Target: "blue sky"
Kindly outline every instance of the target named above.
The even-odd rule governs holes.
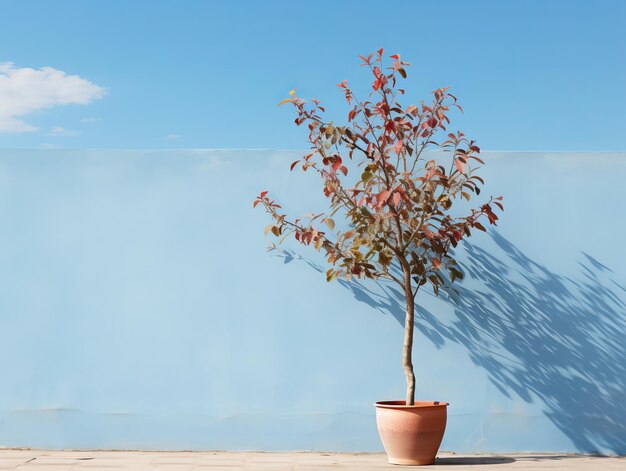
[[[294,87],[302,97],[319,97],[329,109],[343,114],[343,101],[335,84],[346,78],[355,89],[367,92],[367,78],[356,56],[384,47],[389,54],[398,53],[412,64],[406,86],[413,101],[425,100],[432,89],[451,85],[466,111],[452,124],[476,139],[484,150],[626,150],[626,2],[622,1],[393,1],[148,1],[66,1],[0,0],[0,64],[0,85],[0,148],[72,147],[77,148],[305,148],[305,131],[294,126],[292,111],[276,104]]]

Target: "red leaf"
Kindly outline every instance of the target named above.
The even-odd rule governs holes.
[[[398,155],[402,151],[403,145],[402,141],[397,141],[393,147],[393,149]]]
[[[256,199],[258,200],[255,200],[253,204],[253,208],[255,208],[258,204],[260,201],[261,200]]]
[[[463,164],[459,158],[456,158],[455,161],[456,167],[459,172],[462,173],[464,168]]]
[[[338,155],[332,166],[332,170],[335,171],[337,171],[341,166],[342,164],[342,160]]]
[[[479,222],[475,221],[472,226],[484,232],[486,232],[486,231],[485,227],[481,224]]]
[[[290,169],[292,171],[294,167],[298,164],[299,160],[295,161],[291,164]]]
[[[395,55],[391,55],[390,58],[397,60],[400,60],[400,55],[398,54],[393,54]]]
[[[370,54],[367,58],[363,56],[359,55],[358,57],[362,59],[365,64],[369,65],[372,57],[372,54]]]
[[[260,193],[259,198],[261,198],[265,197],[265,196],[268,192],[269,191],[264,191]]]

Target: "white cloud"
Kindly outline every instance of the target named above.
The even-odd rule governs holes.
[[[104,96],[105,89],[77,75],[68,75],[64,72],[50,67],[42,67],[41,69],[23,68],[16,67],[14,63],[4,61],[0,66],[0,132],[6,132],[10,133],[34,131],[38,129],[20,118],[37,111],[61,105],[74,104],[85,105]]]
[[[179,134],[172,134],[174,133],[164,136],[168,139],[177,139],[181,137]]]
[[[81,123],[87,123],[89,124],[94,123],[100,121],[100,119],[99,118],[91,117],[85,117],[80,120]]]
[[[44,143],[42,143],[41,146],[41,148],[48,149],[55,149],[62,148],[64,147],[60,144]]]
[[[50,131],[45,134],[48,136],[59,137],[64,136],[62,137],[67,137],[76,136],[80,134],[80,132],[75,130],[69,130],[59,126],[54,126]]]

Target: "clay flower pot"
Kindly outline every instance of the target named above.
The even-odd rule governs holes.
[[[428,465],[433,464],[444,434],[447,420],[447,402],[417,401],[411,406],[406,406],[404,401],[380,401],[375,403],[377,427],[390,464],[407,465]]]

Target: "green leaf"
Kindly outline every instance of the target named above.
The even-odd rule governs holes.
[[[464,278],[464,274],[459,270],[455,268],[451,267],[449,269],[451,280],[451,282],[453,282],[457,279],[463,280],[462,279]]]

